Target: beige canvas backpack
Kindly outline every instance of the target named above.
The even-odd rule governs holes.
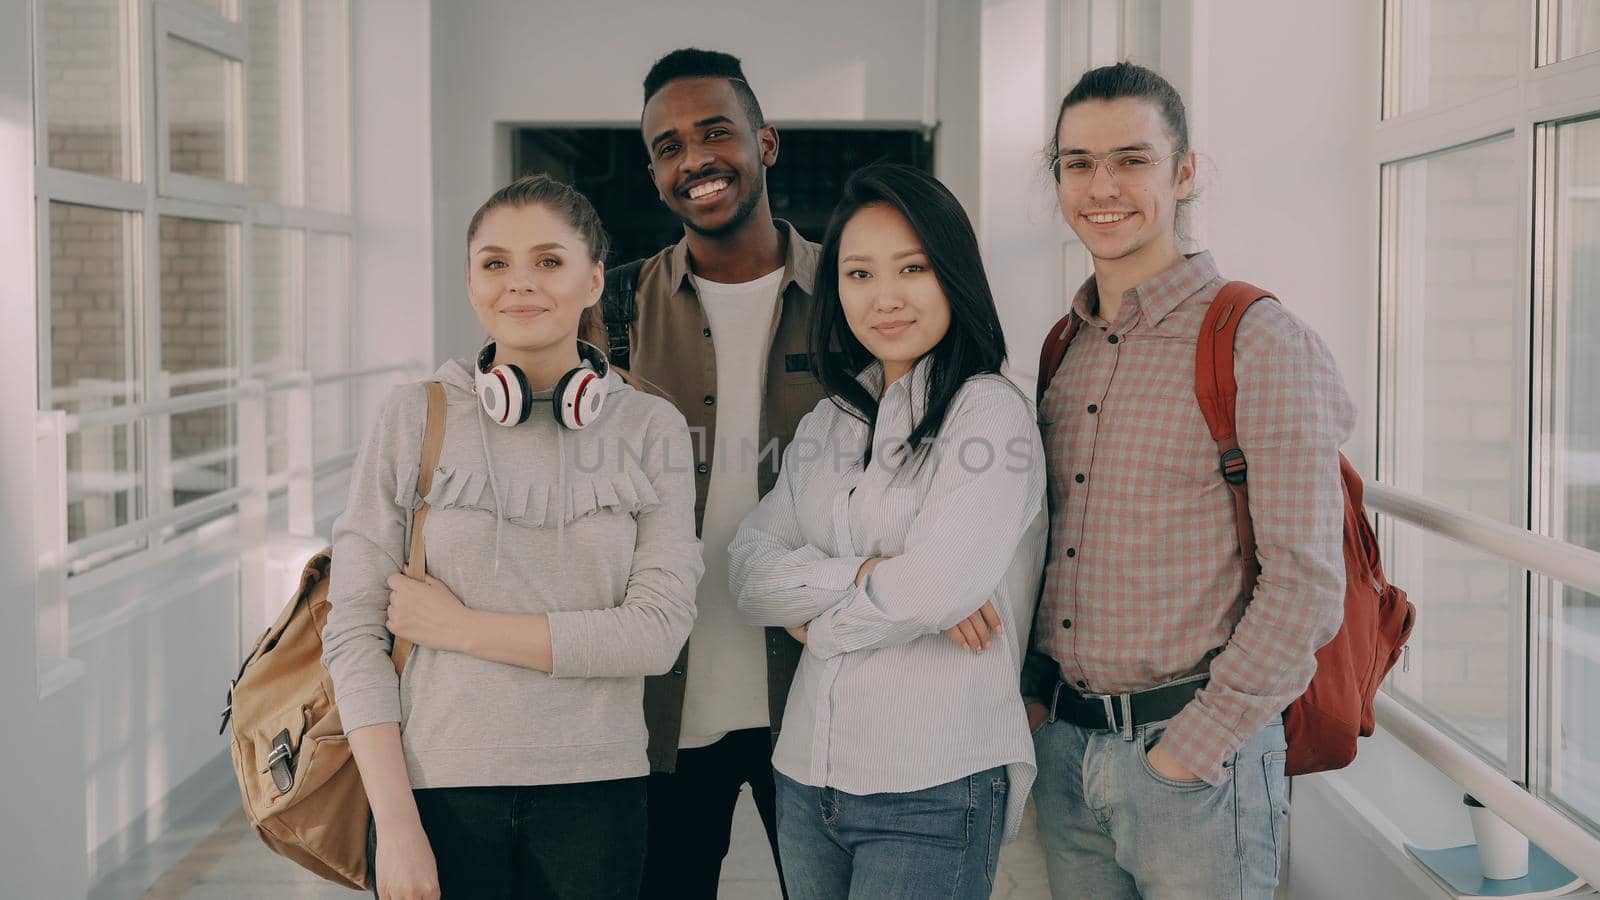
[[[328,585],[332,549],[324,549],[305,565],[297,591],[275,623],[265,632],[247,656],[231,689],[222,728],[232,727],[232,757],[246,815],[268,848],[322,877],[350,888],[371,889],[373,881],[366,849],[371,810],[336,706],[332,679],[322,664],[322,631],[329,613]],[[444,439],[445,399],[441,384],[427,383],[428,410],[416,492],[426,497]],[[407,573],[418,578],[427,570],[422,535],[428,507],[425,503],[413,515]],[[408,641],[396,640],[391,656],[397,672],[402,671],[412,646]]]

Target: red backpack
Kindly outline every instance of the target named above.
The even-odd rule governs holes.
[[[1288,749],[1286,774],[1297,775],[1342,768],[1355,759],[1357,736],[1371,736],[1375,727],[1373,699],[1382,681],[1397,660],[1413,626],[1416,611],[1403,592],[1385,579],[1374,532],[1362,504],[1363,484],[1357,471],[1341,453],[1339,457],[1344,496],[1343,546],[1347,578],[1342,625],[1336,636],[1316,653],[1317,668],[1307,690],[1283,712]],[[1247,461],[1236,440],[1234,415],[1237,390],[1234,374],[1234,340],[1242,315],[1258,300],[1278,298],[1246,282],[1227,283],[1211,305],[1202,325],[1196,353],[1196,396],[1220,455],[1220,472],[1233,497],[1238,541],[1247,589],[1252,591],[1260,570],[1248,501]],[[1037,397],[1039,405],[1082,321],[1071,312],[1054,325],[1041,351]]]

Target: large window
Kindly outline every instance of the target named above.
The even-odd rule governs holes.
[[[119,558],[182,542],[206,523],[235,513],[254,498],[285,488],[291,403],[283,386],[296,381],[309,393],[308,359],[330,369],[350,368],[350,12],[347,0],[35,0],[39,70],[37,187],[41,262],[39,408],[63,413],[59,446],[65,460],[63,569],[68,578],[101,570]],[[336,451],[348,449],[347,408],[323,410]],[[307,301],[314,303],[316,328],[308,327]]]
[[[1594,392],[1600,384],[1600,118],[1562,123],[1542,130],[1541,140],[1548,142],[1554,178],[1548,218],[1551,283],[1545,376],[1549,385],[1543,437],[1550,461],[1546,486],[1546,525],[1551,533],[1571,543],[1600,551],[1600,407]],[[1550,794],[1594,822],[1600,822],[1600,708],[1594,699],[1600,696],[1600,597],[1553,584],[1542,606],[1549,610],[1550,627],[1540,635],[1549,669],[1544,674],[1544,758]]]
[[[1600,414],[1593,395],[1600,377],[1600,65],[1595,4],[1581,0],[1389,0],[1386,17],[1384,121],[1378,130],[1382,192],[1380,478],[1450,507],[1600,550]],[[1392,574],[1420,606],[1407,661],[1388,683],[1392,692],[1531,790],[1600,827],[1600,718],[1591,699],[1600,687],[1600,599],[1563,586],[1500,559],[1397,522],[1383,521]]]

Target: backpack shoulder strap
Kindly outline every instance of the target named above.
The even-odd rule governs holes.
[[[446,424],[446,400],[442,384],[436,381],[426,382],[427,402],[427,413],[424,437],[420,457],[416,491],[417,497],[426,497],[431,488],[432,478],[440,459]],[[413,515],[410,542],[405,569],[406,575],[419,580],[426,574],[426,556],[423,538],[423,528],[430,506],[424,501]],[[397,638],[391,655],[397,672],[403,670],[412,648],[412,642]]]
[[[1040,358],[1037,377],[1036,406],[1041,409],[1046,391],[1062,361],[1069,345],[1077,333],[1081,325],[1081,321],[1074,312],[1069,312],[1052,326],[1041,348]]]
[[[631,348],[629,329],[637,316],[635,296],[642,267],[646,260],[642,259],[606,270],[602,306],[602,315],[607,334],[607,356],[611,364],[623,369],[631,369]]]
[[[1208,309],[1197,340],[1195,376],[1195,392],[1210,433],[1218,448],[1221,473],[1233,497],[1238,538],[1248,581],[1252,584],[1259,569],[1256,559],[1256,546],[1248,503],[1247,461],[1237,441],[1235,417],[1237,390],[1234,367],[1236,333],[1244,313],[1257,301],[1267,299],[1277,301],[1275,296],[1246,282],[1234,281],[1224,286]]]

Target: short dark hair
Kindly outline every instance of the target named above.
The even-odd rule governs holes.
[[[743,72],[740,59],[727,53],[693,48],[682,48],[668,53],[656,61],[643,80],[644,105],[670,81],[689,78],[719,78],[728,80],[739,98],[752,127],[761,129],[766,123],[760,105]]]
[[[858,170],[847,180],[822,242],[814,288],[815,308],[810,346],[814,373],[838,408],[867,425],[874,433],[878,400],[853,377],[875,358],[853,334],[843,312],[838,286],[841,235],[850,220],[866,206],[886,206],[902,214],[917,236],[950,306],[950,326],[945,336],[927,354],[933,358],[926,385],[925,410],[904,443],[913,458],[937,437],[956,394],[972,376],[999,372],[1007,356],[1002,328],[984,267],[976,234],[963,207],[945,185],[924,171],[905,164],[878,163]],[[873,442],[870,435],[864,461],[870,462]]]

